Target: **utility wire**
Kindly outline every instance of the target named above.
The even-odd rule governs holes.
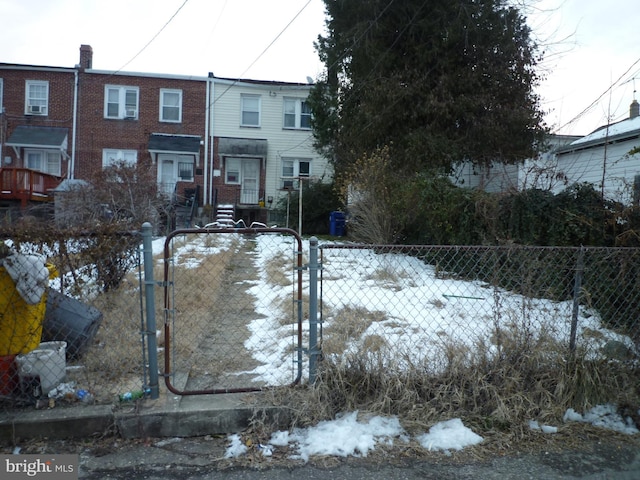
[[[590,104],[583,110],[569,121],[554,130],[558,131],[570,125],[578,120],[593,107],[607,94],[619,83],[621,79],[627,75],[636,65],[640,63],[640,58],[638,58],[615,82],[611,83],[609,87]]]
[[[149,47],[149,46],[162,32],[172,21],[178,14],[182,9],[188,2],[190,0],[185,0],[182,4],[163,26],[134,56],[128,61],[118,69],[112,73],[112,75],[116,74],[124,69],[128,65],[133,61],[145,50]]]
[[[291,25],[307,7],[311,2],[311,0],[308,0],[307,2],[278,34],[258,56],[243,72],[240,76],[240,78],[235,80],[216,98],[211,102],[210,106],[217,102],[220,99],[235,85],[239,82],[239,81],[253,65],[259,61],[259,60],[280,37]]]

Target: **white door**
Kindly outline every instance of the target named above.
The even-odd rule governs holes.
[[[160,176],[161,189],[164,194],[171,195],[174,193],[176,183],[175,164],[173,160],[163,159],[160,164],[161,169]]]
[[[243,159],[242,164],[242,175],[241,196],[240,203],[245,204],[258,204],[259,187],[260,165],[260,159]]]

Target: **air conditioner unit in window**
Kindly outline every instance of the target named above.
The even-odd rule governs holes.
[[[125,118],[135,118],[136,116],[136,110],[134,109],[128,109],[126,110],[125,111]]]
[[[29,113],[35,114],[39,114],[43,113],[43,107],[39,105],[29,105],[28,109]]]

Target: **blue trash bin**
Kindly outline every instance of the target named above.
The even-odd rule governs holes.
[[[330,236],[344,236],[345,228],[345,213],[338,211],[334,211],[330,213]]]

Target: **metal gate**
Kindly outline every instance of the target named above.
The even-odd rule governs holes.
[[[229,228],[178,229],[167,236],[164,247],[164,330],[158,333],[158,345],[164,352],[164,372],[166,387],[176,395],[212,394],[256,391],[265,388],[299,383],[302,376],[302,241],[295,231],[283,228],[233,229]]]

